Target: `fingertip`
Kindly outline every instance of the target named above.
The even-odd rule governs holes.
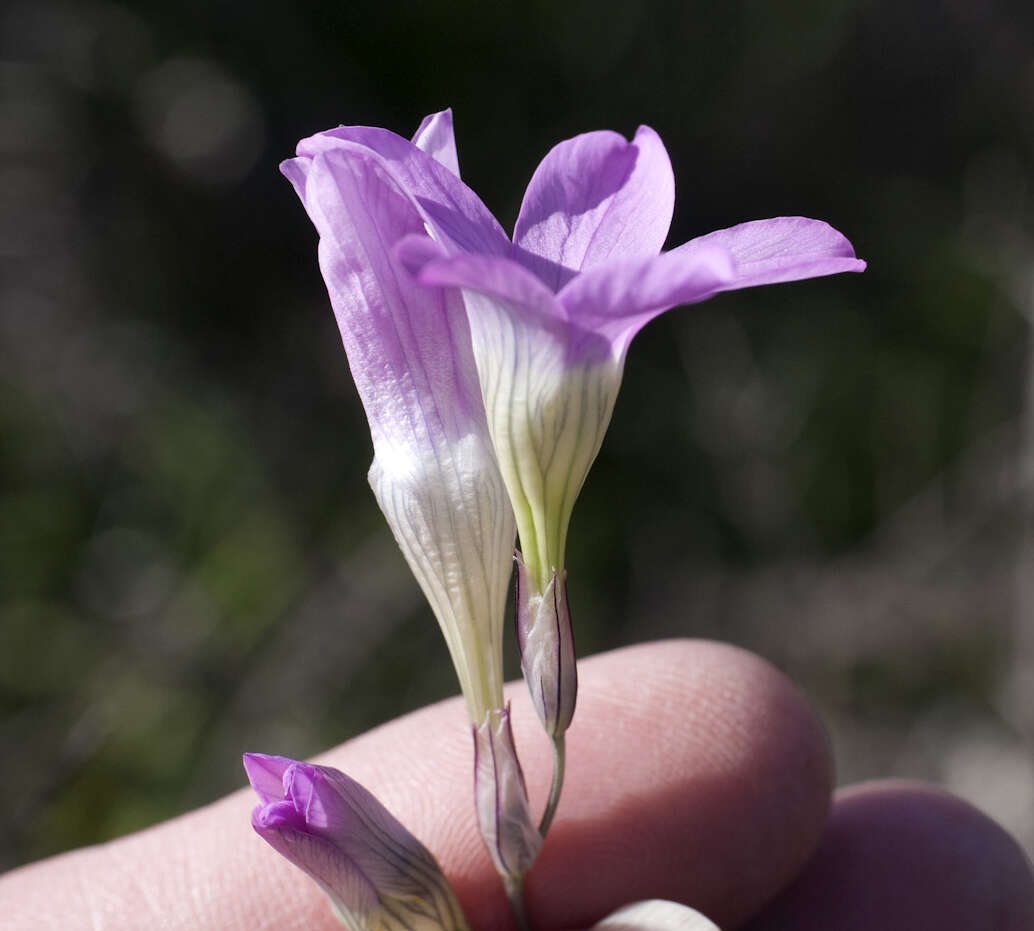
[[[528,880],[529,905],[538,928],[585,927],[628,902],[659,898],[689,904],[729,928],[760,907],[800,869],[821,832],[828,804],[830,768],[826,739],[806,703],[785,678],[767,663],[736,648],[700,641],[667,641],[620,650],[581,661],[579,708],[568,741],[568,778],[556,823]],[[39,864],[0,882],[4,916],[37,927],[89,927],[96,908],[103,908],[112,928],[139,927],[139,916],[160,915],[163,928],[230,931],[247,927],[331,927],[335,920],[315,885],[261,842],[249,826],[256,795],[249,789],[199,811],[112,844]],[[509,927],[507,902],[473,823],[471,734],[461,699],[454,699],[420,710],[357,738],[321,759],[361,782],[435,854],[454,886],[473,927]],[[539,807],[549,780],[550,750],[522,683],[508,685],[524,769]],[[56,887],[66,892],[60,902],[49,892]],[[281,790],[270,780],[271,797]]]
[[[969,804],[937,788],[905,781],[863,784],[838,793],[827,830],[814,857],[797,880],[749,926],[750,931],[799,931],[831,927],[843,931],[913,931],[918,928],[954,928],[1026,931],[1034,927],[1034,878],[1029,861],[1017,843],[1003,828]]]
[[[745,919],[792,877],[810,855],[824,828],[832,783],[832,766],[827,735],[806,701],[785,676],[761,658],[735,647],[707,641],[676,640],[638,645],[584,662],[578,714],[569,736],[569,777],[558,820],[528,881],[529,902],[545,926],[585,926],[629,900],[659,898],[685,902],[730,927]]]

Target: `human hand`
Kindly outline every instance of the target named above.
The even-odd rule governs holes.
[[[1030,931],[1034,926],[1034,880],[1022,852],[1005,832],[969,806],[931,788],[901,784],[871,784],[842,791],[830,805],[831,765],[826,737],[807,705],[784,677],[758,658],[737,649],[709,642],[675,641],[642,645],[579,661],[579,712],[568,735],[568,775],[559,815],[526,886],[532,923],[539,929],[585,928],[628,901],[661,897],[691,904],[724,928],[754,931],[949,931]],[[266,846],[251,830],[249,814],[256,800],[249,789],[139,834],[25,867],[0,878],[0,911],[4,928],[123,931],[155,928],[206,931],[339,928],[317,886]],[[386,724],[319,758],[366,785],[437,857],[475,929],[509,928],[508,904],[474,825],[471,792],[471,741],[462,702],[454,698]],[[551,758],[522,685],[512,686],[514,725],[533,799],[540,802],[547,784]]]

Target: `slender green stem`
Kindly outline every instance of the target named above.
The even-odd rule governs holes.
[[[560,798],[564,780],[565,766],[565,734],[561,733],[553,738],[553,775],[548,800],[538,829],[541,836],[545,838],[553,820]]]
[[[524,898],[523,885],[523,877],[502,876],[503,883],[510,902],[513,915],[519,931],[531,931],[531,927]]]

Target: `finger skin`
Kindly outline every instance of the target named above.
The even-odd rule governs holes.
[[[867,783],[838,793],[826,832],[814,857],[796,881],[762,915],[747,926],[750,931],[896,931],[1031,931],[1034,927],[1034,881],[1028,861],[1015,841],[1000,827],[970,805],[933,787],[901,782]]]
[[[819,839],[827,815],[831,770],[826,737],[804,701],[780,673],[745,651],[709,642],[671,641],[637,646],[581,661],[578,715],[568,735],[568,775],[558,817],[526,885],[534,925],[544,930],[587,926],[629,901],[663,897],[689,904],[728,928],[755,912],[797,873]],[[114,931],[151,927],[222,931],[338,927],[316,886],[272,851],[251,830],[249,816],[255,794],[247,790],[145,832],[18,870],[0,879],[0,910],[13,928]],[[471,735],[461,700],[454,699],[421,710],[370,732],[319,758],[363,783],[432,850],[454,885],[474,929],[509,928],[508,906],[476,830],[473,816]],[[540,810],[549,783],[550,753],[522,684],[510,688],[517,739],[536,810]],[[276,747],[240,748],[275,753]]]

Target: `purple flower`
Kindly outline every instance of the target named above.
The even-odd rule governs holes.
[[[247,775],[262,803],[253,810],[252,823],[257,833],[282,855],[311,876],[328,895],[341,922],[354,931],[401,929],[428,931],[466,931],[467,923],[451,889],[433,856],[364,788],[336,769],[303,763],[281,757],[249,753],[242,758]]]
[[[399,181],[393,165],[363,145],[330,132],[300,142],[297,156],[280,167],[294,186],[320,236],[319,259],[357,389],[368,416],[375,454],[369,477],[376,498],[443,631],[474,724],[502,705],[502,628],[515,532],[512,512],[492,449],[461,297],[455,290],[422,288],[401,268],[392,248],[401,238],[426,231],[426,212]],[[425,118],[412,144],[399,138],[398,143],[420,155],[422,168],[441,186],[461,186],[449,111]]]
[[[457,249],[491,247],[491,217],[485,210],[469,218],[458,213],[447,192],[467,190],[460,181],[450,111],[427,116],[411,143],[380,130],[358,130],[354,140],[341,128],[299,142],[297,157],[280,166],[294,185],[320,235],[319,257],[356,385],[368,415],[375,453],[369,479],[385,517],[438,619],[453,659],[472,723],[476,728],[503,712],[502,633],[506,589],[511,573],[515,524],[507,493],[493,453],[461,294],[454,289],[425,289],[400,266],[393,246],[409,235],[424,235],[431,221],[454,237]],[[412,174],[365,144],[369,136],[387,152],[412,150],[421,160]],[[502,830],[523,837],[534,831],[526,806],[511,810]],[[527,824],[516,824],[519,813],[525,814]],[[495,832],[485,843],[498,846]]]
[[[398,254],[426,285],[462,288],[493,445],[514,507],[524,563],[541,594],[562,568],[571,510],[609,424],[629,343],[645,323],[674,306],[702,301],[722,291],[864,269],[846,238],[823,222],[794,216],[751,222],[703,236],[666,253],[660,251],[667,236],[674,206],[674,180],[668,155],[655,131],[642,126],[631,143],[613,132],[593,132],[562,142],[549,152],[535,172],[526,191],[512,242],[503,241],[473,193],[464,189],[461,209],[428,212],[428,236],[406,237]],[[412,177],[428,159],[416,150],[379,146],[378,151]],[[449,190],[450,202],[461,203],[458,191]],[[477,226],[479,239],[470,234],[467,225]],[[446,199],[440,190],[433,203]]]
[[[555,577],[553,604],[566,604],[564,557],[571,511],[610,421],[630,341],[648,321],[674,306],[702,301],[722,291],[865,269],[845,237],[824,222],[794,216],[746,223],[706,235],[662,254],[674,207],[674,175],[664,146],[654,131],[642,126],[631,142],[612,132],[591,132],[563,142],[550,151],[535,172],[525,194],[512,242],[485,206],[455,173],[455,145],[436,115],[424,122],[413,143],[384,129],[342,126],[302,141],[298,157],[327,164],[333,171],[376,174],[380,199],[393,201],[392,215],[407,216],[405,224],[372,217],[383,244],[395,244],[394,254],[434,294],[462,293],[491,444],[512,505],[528,580],[525,596],[543,596]],[[530,628],[541,604],[528,600],[524,624]],[[552,681],[574,680],[570,671],[557,666]],[[548,647],[559,662],[568,654],[559,641]],[[551,684],[529,681],[533,694]]]

